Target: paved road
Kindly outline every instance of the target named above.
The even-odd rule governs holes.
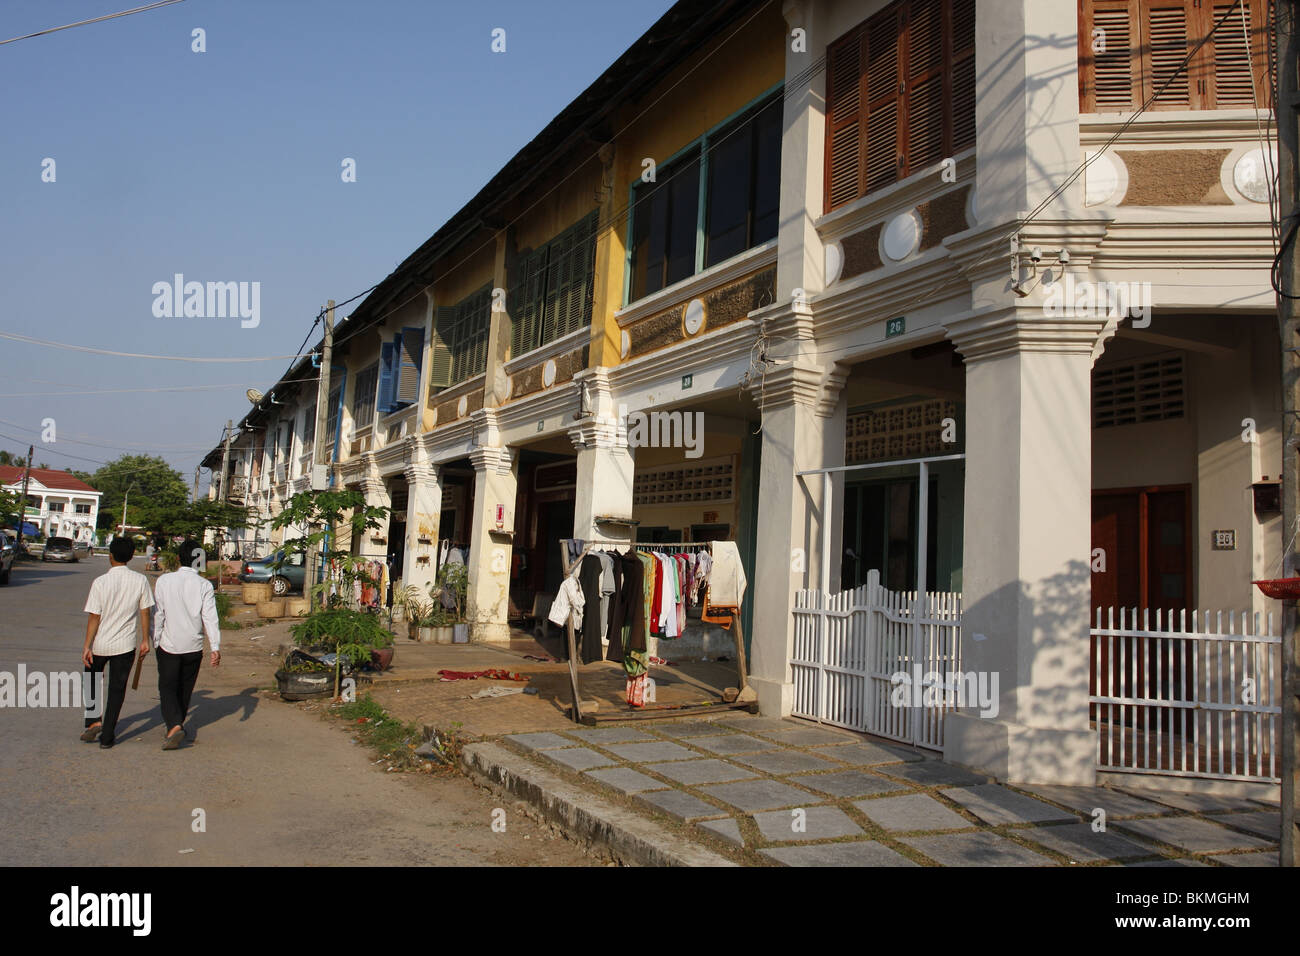
[[[502,802],[462,778],[384,773],[371,765],[372,755],[334,725],[258,693],[245,668],[202,668],[189,725],[197,733],[194,745],[164,753],[153,655],[149,656],[137,691],[128,691],[113,750],[79,742],[82,712],[69,709],[0,709],[0,865],[589,865],[596,861],[507,806],[506,833],[492,832],[492,812]],[[84,602],[92,578],[108,569],[106,557],[74,564],[19,563],[8,587],[0,587],[0,672],[78,671],[85,625]],[[192,831],[195,808],[206,812],[206,832]]]

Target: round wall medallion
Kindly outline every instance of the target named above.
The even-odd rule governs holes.
[[[630,340],[630,336],[627,330],[621,330],[621,358],[625,359],[629,356],[631,343]]]
[[[556,362],[552,359],[548,359],[543,367],[542,376],[542,380],[543,386],[548,388],[554,384],[557,372]]]
[[[1084,172],[1085,182],[1085,205],[1091,206],[1105,203],[1114,197],[1119,187],[1119,170],[1115,160],[1109,153],[1098,155],[1095,151],[1087,153],[1088,164]]]
[[[462,417],[466,414],[467,408],[467,396],[461,396],[458,403],[457,410],[457,418]]]
[[[703,301],[699,299],[692,299],[686,306],[683,323],[686,334],[693,337],[703,328],[705,321],[705,307]]]
[[[912,210],[896,216],[887,223],[881,235],[881,252],[887,258],[894,261],[901,261],[917,250],[921,237],[922,227],[918,215]]]
[[[1252,202],[1264,203],[1269,201],[1269,168],[1276,169],[1277,161],[1271,150],[1267,162],[1262,149],[1256,148],[1243,154],[1236,162],[1233,168],[1233,183],[1238,192]]]
[[[837,241],[827,244],[824,250],[825,268],[825,285],[829,286],[838,280],[844,264],[844,257],[841,245]]]

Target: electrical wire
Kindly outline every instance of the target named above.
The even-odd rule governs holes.
[[[0,330],[0,338],[7,339],[23,343],[64,350],[117,357],[186,362],[207,363],[246,363],[266,361],[296,360],[306,356],[302,354],[242,357],[174,356],[127,352],[54,342]]]
[[[105,21],[147,11],[181,2],[184,0],[160,0],[154,3],[124,11],[43,30],[37,32],[0,41],[0,45],[49,34],[76,27]]]

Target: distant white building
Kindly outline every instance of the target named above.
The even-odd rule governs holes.
[[[37,526],[43,535],[67,537],[78,541],[91,540],[95,533],[101,493],[68,472],[51,469],[32,468],[29,476],[24,520],[29,524]],[[0,486],[16,494],[22,494],[24,468],[20,466],[0,466]]]

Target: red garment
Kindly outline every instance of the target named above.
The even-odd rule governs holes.
[[[531,680],[529,676],[502,669],[490,669],[466,672],[447,670],[438,670],[441,681],[470,680],[480,678],[516,681],[526,681]]]
[[[662,633],[658,625],[662,609],[662,596],[659,584],[662,573],[662,566],[656,558],[650,562],[653,570],[653,579],[651,583],[653,597],[652,602],[650,628],[650,633],[657,635]]]

